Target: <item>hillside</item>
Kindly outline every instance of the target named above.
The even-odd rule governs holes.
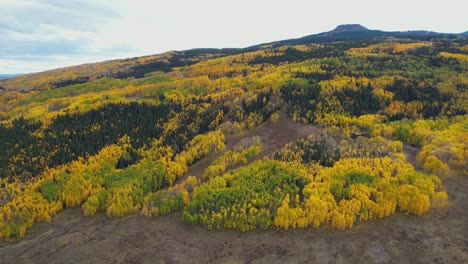
[[[231,52],[229,49],[224,50],[210,49],[195,49],[180,52],[174,51],[167,52],[163,54],[132,58],[123,59],[108,61],[97,63],[80,65],[37,73],[28,74],[5,80],[0,80],[0,86],[7,90],[28,92],[32,90],[44,90],[58,88],[76,84],[80,84],[106,77],[110,77],[122,79],[130,77],[141,78],[147,73],[157,71],[168,72],[174,67],[178,67],[193,64],[201,60],[211,58],[218,57]]]
[[[459,34],[424,31],[390,32],[375,30],[370,30],[359,24],[349,24],[347,25],[340,25],[328,32],[306,36],[296,39],[284,40],[276,42],[262,44],[244,48],[234,49],[197,49],[182,51],[171,51],[163,54],[101,62],[92,64],[87,64],[37,73],[28,74],[7,80],[0,81],[0,86],[7,90],[24,91],[56,88],[74,84],[86,83],[86,82],[105,77],[110,77],[122,79],[130,77],[141,78],[146,74],[151,72],[158,71],[168,72],[174,67],[178,67],[190,65],[207,59],[242,53],[243,52],[256,51],[268,45],[290,45],[320,43],[327,42],[357,40],[370,40],[377,37],[386,38],[400,38],[405,41],[411,40],[416,41],[429,41],[432,39],[447,39],[467,45],[466,32]],[[8,75],[8,77],[15,77],[15,75]]]
[[[75,210],[53,220],[63,210],[79,208],[83,215],[97,218],[70,217],[81,221],[77,225],[116,229],[134,227],[135,221],[150,225],[144,217],[157,219],[155,232],[174,231],[176,226],[191,234],[205,233],[193,225],[207,229],[264,230],[259,236],[275,237],[273,230],[287,230],[299,228],[319,228],[319,234],[329,234],[329,242],[343,237],[342,229],[355,229],[375,233],[380,223],[397,226],[409,231],[419,223],[435,225],[440,217],[449,217],[458,233],[467,233],[461,217],[463,191],[458,186],[467,186],[468,99],[468,39],[461,35],[418,31],[390,32],[371,30],[359,25],[341,25],[329,32],[238,49],[198,49],[76,66],[0,80],[0,239],[39,244],[56,230],[46,231],[48,224],[35,231],[34,224],[53,221],[51,228],[63,224],[65,235],[75,231],[66,215],[79,213]],[[468,258],[461,239],[445,229],[428,237],[431,243],[440,238],[453,240],[449,256],[461,260]],[[5,252],[19,251],[24,243],[2,242]],[[269,248],[257,253],[286,255],[293,248],[273,250]],[[368,252],[388,251],[388,244],[379,244]],[[133,248],[135,238],[120,241]],[[65,248],[71,246],[72,241],[63,236]],[[435,248],[432,244],[420,252]],[[234,233],[223,231],[228,238]],[[287,234],[290,239],[299,233]],[[406,241],[411,234],[400,237]],[[441,258],[437,252],[430,257]]]

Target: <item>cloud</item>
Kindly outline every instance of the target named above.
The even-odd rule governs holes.
[[[333,29],[337,24],[360,23],[369,28],[392,31],[425,29],[442,32],[466,32],[466,4],[460,0],[445,0],[442,6],[439,1],[415,0],[394,0],[384,5],[376,0],[356,0],[352,1],[336,0],[321,1],[299,0],[282,1],[278,0],[123,0],[0,0],[0,73],[28,72],[72,65],[81,62],[95,62],[99,59],[111,59],[161,53],[170,50],[179,50],[210,47],[216,48],[229,47],[243,47],[278,40],[299,37]]]
[[[80,31],[93,31],[99,23],[104,23],[107,21],[118,18],[118,13],[108,4],[103,4],[99,1],[83,0],[79,1],[73,0],[62,1],[52,0],[17,0],[13,1],[9,0],[0,0],[0,5],[2,8],[2,15],[0,18],[0,28],[8,28],[13,31],[26,33],[31,32],[35,32],[37,26],[42,24],[57,25],[73,30]]]
[[[100,58],[114,57],[133,51],[130,47],[119,45],[96,48],[95,44],[99,37],[100,28],[113,23],[119,19],[119,13],[108,3],[89,0],[82,1],[70,0],[65,1],[57,0],[17,0],[13,1],[5,0],[0,0],[0,8],[1,12],[0,21],[0,73],[6,73],[43,70],[59,65],[70,65],[70,62],[83,61],[77,57],[89,58],[95,55]],[[50,61],[49,68],[46,60]]]

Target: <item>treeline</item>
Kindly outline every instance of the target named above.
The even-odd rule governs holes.
[[[268,120],[273,113],[279,110],[282,106],[282,102],[272,100],[273,91],[269,89],[265,91],[260,91],[256,93],[248,93],[240,98],[234,100],[234,102],[225,102],[226,109],[229,113],[229,116],[233,123],[242,126],[246,128],[251,129],[255,127]]]
[[[285,49],[282,53],[278,55],[264,56],[257,56],[252,60],[249,63],[253,65],[258,64],[270,64],[277,65],[282,63],[293,62],[297,62],[306,60],[310,59],[319,58],[336,57],[344,55],[344,50],[330,45],[326,46],[317,48],[313,48],[305,51],[297,49],[293,47],[289,47]]]
[[[143,63],[135,65],[124,71],[118,71],[110,77],[125,79],[130,77],[139,78],[143,78],[147,74],[151,72],[159,71],[164,72],[169,72],[175,67],[180,67],[185,66],[192,65],[199,62],[204,60],[204,55],[206,56],[208,54],[216,57],[227,56],[225,55],[236,53],[237,49],[194,49],[185,51],[175,52],[169,56],[166,60],[162,60],[150,61]]]
[[[24,180],[39,175],[46,167],[52,167],[75,160],[79,157],[84,157],[95,154],[105,146],[116,143],[118,139],[125,135],[130,136],[132,148],[137,149],[162,136],[164,144],[172,147],[176,153],[180,152],[183,146],[196,135],[214,128],[218,124],[211,124],[222,110],[211,107],[205,108],[194,105],[190,107],[171,102],[158,104],[138,103],[127,103],[107,104],[87,112],[60,115],[55,118],[44,128],[40,122],[34,122],[20,118],[12,122],[10,127],[0,126],[2,138],[0,144],[1,160],[0,174],[3,178],[17,176]],[[133,154],[127,164],[136,161],[137,155]]]
[[[271,100],[273,90],[269,89],[246,93],[232,102],[220,101],[216,94],[208,94],[204,92],[199,95],[189,94],[185,96],[178,91],[167,90],[165,93],[161,93],[153,102],[119,102],[103,104],[88,111],[67,111],[52,118],[30,119],[20,118],[12,120],[10,125],[0,123],[0,178],[18,178],[25,180],[32,178],[49,168],[95,154],[105,146],[116,143],[118,139],[125,135],[131,137],[131,149],[129,155],[119,161],[119,166],[123,168],[139,160],[139,155],[136,150],[145,146],[154,139],[162,138],[164,145],[169,146],[177,153],[181,151],[185,144],[197,135],[217,128],[227,114],[236,125],[251,129],[268,120],[272,113],[276,111],[282,106],[280,102]]]
[[[355,86],[347,86],[337,89],[332,92],[324,92],[318,83],[314,81],[309,81],[297,78],[287,81],[281,88],[281,96],[288,104],[287,108],[288,112],[295,120],[313,123],[317,118],[326,113],[346,113],[355,116],[372,113],[376,113],[380,109],[379,100],[373,93],[373,88],[370,83],[366,85],[359,83]]]
[[[3,178],[0,182],[1,186],[0,193],[0,238],[10,239],[24,236],[26,230],[39,221],[50,221],[55,214],[64,208],[81,208],[86,216],[91,216],[100,211],[106,212],[108,217],[116,217],[139,212],[145,216],[161,215],[180,210],[189,201],[189,194],[199,183],[194,177],[190,177],[176,185],[176,180],[186,173],[188,166],[210,153],[215,153],[224,149],[224,135],[217,130],[206,134],[201,134],[196,136],[184,146],[183,151],[176,154],[170,146],[164,146],[161,139],[151,142],[150,147],[140,149],[139,154],[143,157],[139,161],[124,168],[119,168],[119,161],[122,156],[129,155],[130,143],[130,138],[126,135],[119,139],[117,144],[108,145],[102,149],[95,155],[55,167],[47,170],[36,178],[21,182],[17,180],[10,183]]]
[[[323,44],[313,44],[304,49],[299,46],[299,48],[292,46],[285,46],[286,48],[278,54],[275,49],[271,54],[256,56],[248,62],[252,65],[259,64],[268,64],[277,65],[281,64],[299,62],[313,59],[336,58],[343,57],[346,51],[352,48],[367,46],[373,43],[378,43],[374,40],[362,41],[359,40],[355,41],[346,41]],[[277,47],[281,49],[281,45]],[[267,54],[270,50],[266,50]]]
[[[73,79],[61,80],[52,82],[51,84],[53,88],[58,88],[67,86],[71,85],[87,83],[90,79],[88,76],[81,76]]]
[[[288,113],[296,120],[304,122],[313,123],[327,113],[344,114],[355,116],[379,113],[385,115],[391,120],[399,120],[403,118],[432,118],[442,116],[449,116],[463,115],[467,113],[467,109],[463,102],[464,91],[460,86],[450,90],[441,90],[432,82],[424,79],[395,77],[383,87],[368,80],[359,79],[345,84],[340,80],[323,80],[319,83],[312,79],[295,78],[285,82],[281,88],[281,96],[288,104]],[[305,74],[301,73],[305,77],[310,77]],[[316,75],[309,76],[313,79]]]

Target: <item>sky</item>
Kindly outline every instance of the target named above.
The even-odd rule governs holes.
[[[242,47],[279,40],[299,37],[331,30],[340,24],[360,24],[368,28],[390,31],[423,30],[458,33],[468,31],[468,0],[447,0],[441,1],[425,0],[346,0],[342,1],[334,0],[289,0],[285,1],[269,0],[90,0],[0,0],[0,74],[37,72],[62,67],[105,60],[155,54],[173,50],[182,50],[194,48],[213,48]]]

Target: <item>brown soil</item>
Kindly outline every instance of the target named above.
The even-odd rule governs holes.
[[[305,125],[297,123],[287,116],[285,112],[281,111],[279,120],[275,123],[268,122],[254,129],[245,131],[238,135],[228,136],[226,139],[227,148],[231,148],[241,140],[241,139],[251,137],[259,137],[262,143],[262,151],[259,156],[266,156],[271,154],[276,150],[281,148],[286,144],[299,138],[307,137],[312,134],[319,135],[323,131],[318,126],[310,125]]]
[[[312,134],[318,136],[322,133],[322,129],[314,125],[305,125],[296,123],[290,118],[289,118],[285,112],[281,111],[279,120],[275,123],[267,122],[254,129],[241,131],[242,133],[234,135],[230,135],[226,137],[226,150],[233,150],[234,146],[241,140],[246,138],[259,137],[262,144],[262,150],[258,157],[259,158],[272,155],[276,149],[281,149],[286,144],[300,138],[304,138]],[[188,171],[184,177],[180,179],[180,181],[184,180],[187,176],[192,175],[200,179],[202,179],[204,169],[209,166],[216,157],[215,155],[209,155],[195,164],[189,167]]]
[[[418,217],[398,214],[382,220],[375,220],[359,224],[351,230],[337,230],[327,226],[316,229],[312,228],[283,231],[271,230],[258,230],[244,233],[233,230],[207,230],[201,227],[182,224],[180,213],[151,219],[140,216],[128,216],[117,219],[109,219],[103,214],[92,217],[84,217],[79,209],[67,209],[54,218],[51,223],[40,223],[35,225],[21,241],[11,242],[0,242],[0,263],[269,263],[464,263],[468,263],[468,229],[465,223],[468,212],[465,208],[468,186],[468,177],[453,176],[444,180],[449,196],[448,204],[442,208],[434,208],[426,215]],[[268,155],[286,143],[298,137],[306,136],[311,133],[321,133],[317,127],[298,125],[283,116],[278,124],[267,124],[238,136],[227,137],[227,145],[229,149],[242,138],[252,136],[261,136],[264,148],[262,155]],[[210,163],[209,158],[201,161],[190,168],[191,175],[198,175]],[[405,146],[405,155],[413,162],[418,150]]]
[[[416,160],[416,156],[418,153],[420,149],[416,147],[409,145],[411,144],[404,143],[403,146],[403,152],[407,161],[407,162],[411,163],[414,167],[414,168],[419,170],[422,169],[420,165],[418,164]]]

